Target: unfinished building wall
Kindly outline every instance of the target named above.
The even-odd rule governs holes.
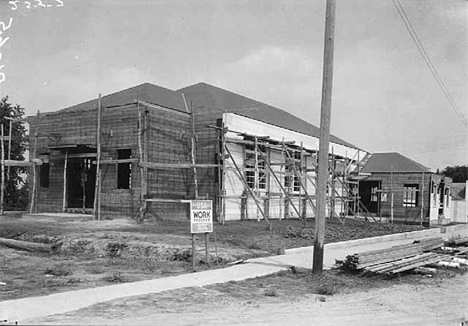
[[[417,223],[421,221],[421,213],[425,222],[428,220],[431,203],[431,174],[427,173],[423,175],[422,173],[372,173],[372,176],[365,179],[365,182],[377,181],[381,183],[380,188],[381,192],[379,205],[380,207],[380,215],[385,218],[390,218],[392,214],[392,193],[393,195],[393,216],[395,220]],[[415,195],[409,195],[410,192]]]
[[[32,143],[32,156],[35,151],[37,156],[49,165],[48,173],[41,173],[41,167],[38,168],[38,190],[36,195],[37,211],[42,212],[60,212],[64,209],[89,213],[92,209],[94,200],[96,165],[97,108],[73,111],[65,110],[54,113],[49,113],[29,118],[30,128],[30,134],[34,137]],[[137,153],[137,117],[136,110],[131,106],[103,109],[101,117],[102,160],[116,159],[120,149],[128,149],[133,153]],[[132,178],[132,183],[128,189],[119,189],[117,184],[118,174],[118,165],[102,165],[101,208],[109,216],[120,215],[133,216],[135,209],[134,204],[136,179]],[[81,178],[85,178],[83,194],[77,193],[75,202],[71,197],[72,188],[79,188],[79,179],[85,165],[86,171]],[[83,195],[82,205],[76,202]],[[45,182],[46,177],[49,181]]]
[[[229,130],[226,135],[227,143],[226,145],[232,156],[227,159],[225,170],[226,178],[225,182],[226,192],[225,208],[226,220],[245,219],[262,219],[261,208],[268,218],[278,219],[287,218],[314,217],[316,204],[315,195],[317,148],[313,147],[319,143],[312,137],[244,117],[240,117],[233,114],[225,114],[224,119],[228,124]],[[328,191],[329,197],[327,208],[327,215],[332,211],[338,215],[348,210],[342,197],[350,197],[337,178],[343,179],[345,163],[332,160],[331,164],[335,164],[335,172],[341,173],[335,177],[334,186],[330,186]],[[356,156],[358,150],[335,144],[337,151],[332,146],[332,151],[339,152],[345,155],[339,157],[344,161],[349,162],[347,158],[348,150],[350,156]],[[264,164],[264,159],[270,164]],[[329,208],[333,204],[333,211]],[[307,196],[311,198],[312,204]]]
[[[184,220],[188,219],[187,204],[179,202],[171,202],[170,200],[184,200],[193,198],[193,186],[192,173],[190,169],[176,167],[179,164],[190,164],[191,160],[191,125],[190,114],[161,107],[155,106],[144,109],[147,110],[146,117],[142,118],[148,120],[143,124],[148,127],[148,137],[143,137],[143,142],[147,142],[144,150],[147,151],[147,160],[151,163],[165,163],[170,165],[164,168],[154,168],[148,169],[147,183],[148,189],[148,198],[165,199],[169,201],[166,202],[148,202],[147,207],[147,214],[150,219],[163,219]]]
[[[158,106],[145,107],[136,103],[122,106],[103,109],[101,115],[101,161],[124,159],[135,159],[130,163],[109,163],[101,165],[101,180],[100,205],[103,218],[125,216],[136,217],[139,211],[142,180],[138,160],[140,155],[139,124],[141,120],[143,131],[142,147],[147,154],[146,158],[149,162],[175,164],[191,162],[191,127],[190,114]],[[65,208],[69,211],[81,211],[91,213],[93,206],[96,159],[97,108],[87,110],[71,111],[66,110],[29,118],[31,135],[37,134],[37,139],[32,137],[32,143],[35,148],[36,156],[42,158],[48,165],[48,187],[41,187],[47,183],[41,182],[40,177],[45,178],[47,174],[37,171],[38,187],[36,198],[38,212],[63,212],[63,202],[65,194]],[[172,199],[193,199],[193,185],[190,169],[150,168],[147,175],[147,193],[149,198]],[[91,199],[83,200],[83,207],[70,207],[69,190],[70,185],[64,186],[65,182],[69,182],[73,172],[73,165],[77,162],[87,165],[89,170],[86,181]],[[184,204],[158,202],[147,205],[149,215],[158,218],[187,219],[187,209]],[[67,172],[65,172],[65,161],[67,161]]]

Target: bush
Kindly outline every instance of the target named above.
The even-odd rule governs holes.
[[[272,287],[270,288],[269,288],[264,291],[264,295],[267,296],[274,297],[278,296],[278,294],[276,288]]]
[[[317,287],[317,293],[323,295],[333,295],[337,293],[337,290],[335,286],[331,286],[324,285]]]

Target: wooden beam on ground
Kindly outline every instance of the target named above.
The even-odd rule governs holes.
[[[38,243],[22,241],[10,239],[2,238],[0,238],[0,245],[6,246],[11,248],[23,250],[33,252],[51,252],[52,250],[52,246],[47,244]]]

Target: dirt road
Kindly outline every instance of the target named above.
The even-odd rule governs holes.
[[[311,325],[340,325],[355,326],[370,325],[374,326],[383,325],[461,325],[461,321],[468,320],[468,273],[447,279],[434,280],[423,285],[398,284],[391,287],[371,290],[354,294],[345,294],[330,296],[309,295],[298,299],[265,296],[257,300],[237,298],[231,294],[229,298],[213,289],[201,288],[186,289],[175,292],[168,292],[149,296],[120,299],[63,315],[52,316],[27,322],[41,324],[145,325]],[[324,303],[320,298],[326,298]]]

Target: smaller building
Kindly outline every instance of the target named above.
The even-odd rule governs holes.
[[[452,221],[460,223],[468,223],[468,216],[466,194],[466,190],[468,186],[468,180],[464,183],[453,183],[451,191],[451,205],[450,203]]]
[[[453,183],[450,178],[435,174],[426,167],[398,153],[393,152],[389,153],[373,153],[359,170],[359,195],[363,204],[369,211],[382,219],[411,223],[438,224],[445,224],[450,222],[450,202],[450,189]]]

